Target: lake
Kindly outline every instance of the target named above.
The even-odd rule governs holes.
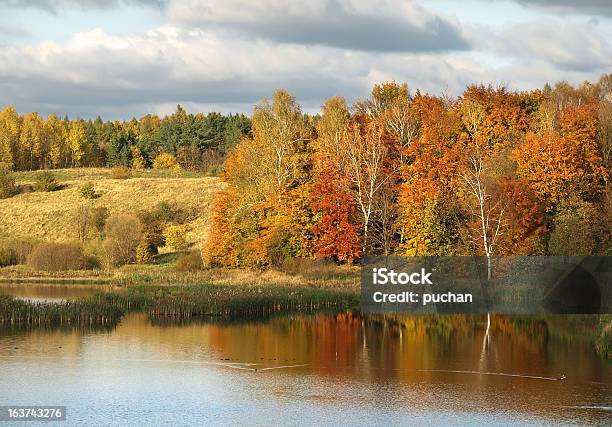
[[[543,318],[493,316],[490,345],[483,347],[484,330],[482,316],[417,317],[399,316],[378,317],[346,313],[336,315],[286,316],[255,322],[192,321],[182,324],[150,320],[146,314],[129,314],[110,332],[70,329],[0,330],[0,405],[67,405],[67,425],[183,425],[187,424],[326,425],[347,422],[360,425],[389,424],[520,424],[524,425],[593,424],[609,425],[612,420],[612,364],[597,356],[591,339],[581,331],[591,328],[596,318],[583,316],[558,316]],[[92,287],[24,285],[0,285],[0,292],[42,300],[80,298],[96,291]]]

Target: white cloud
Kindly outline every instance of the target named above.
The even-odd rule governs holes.
[[[14,104],[22,111],[34,110],[92,117],[100,114],[107,118],[131,117],[158,111],[172,111],[178,102],[194,109],[249,112],[254,103],[281,87],[293,92],[307,111],[316,111],[328,96],[340,94],[351,100],[368,95],[373,84],[388,80],[405,81],[411,88],[438,94],[445,90],[458,96],[467,84],[479,82],[506,83],[516,89],[530,89],[563,79],[576,83],[586,79],[596,80],[599,73],[610,68],[611,51],[609,42],[596,29],[575,23],[558,26],[553,21],[525,23],[503,30],[488,26],[460,30],[473,42],[471,50],[447,53],[390,51],[345,48],[334,42],[310,44],[308,40],[297,41],[264,37],[248,37],[227,24],[228,20],[261,26],[265,20],[262,10],[266,8],[275,20],[283,9],[277,0],[258,0],[232,18],[232,3],[227,6],[212,0],[206,4],[216,5],[208,16],[209,24],[185,25],[183,18],[178,17],[175,3],[171,4],[173,20],[144,33],[117,35],[103,28],[77,33],[66,41],[0,47],[0,104]],[[387,0],[375,11],[369,2],[337,0],[350,15],[383,17],[393,13],[397,0]],[[286,6],[287,22],[293,22],[306,13],[319,16],[331,0],[314,0],[304,6]],[[413,27],[427,31],[426,21],[413,18],[422,12],[424,17],[433,16],[409,3],[404,3],[406,10],[416,10],[416,15],[404,14],[401,19],[414,20]]]
[[[507,29],[500,37],[501,54],[508,53],[515,57],[535,61],[546,61],[564,70],[573,71],[602,71],[609,70],[612,66],[612,46],[609,40],[599,34],[596,29],[589,25],[567,24],[551,21],[543,22],[539,21],[519,24]]]

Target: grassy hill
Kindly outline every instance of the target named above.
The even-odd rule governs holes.
[[[219,178],[211,177],[185,172],[178,174],[170,172],[149,170],[136,172],[131,179],[113,180],[109,169],[88,168],[86,169],[69,169],[52,171],[62,186],[59,190],[51,192],[34,192],[19,194],[11,198],[0,200],[0,236],[59,241],[74,240],[76,235],[73,220],[74,213],[79,205],[88,204],[96,207],[103,206],[109,209],[110,214],[123,213],[130,213],[153,208],[158,202],[167,201],[176,206],[197,214],[197,218],[189,223],[191,230],[188,236],[189,241],[195,243],[202,241],[207,236],[209,225],[209,214],[213,198],[225,185]],[[80,194],[80,186],[89,181],[93,181],[98,198],[91,200],[84,199]],[[17,185],[26,186],[34,181],[37,172],[23,172],[15,174]]]

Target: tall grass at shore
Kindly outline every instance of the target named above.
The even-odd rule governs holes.
[[[26,327],[49,326],[96,326],[114,325],[125,312],[118,307],[113,305],[103,295],[98,295],[94,298],[56,303],[47,303],[24,301],[5,295],[0,295],[0,327]]]
[[[10,296],[0,296],[0,327],[74,326],[105,325],[116,324],[127,312],[146,312],[153,318],[166,318],[182,320],[199,316],[263,318],[274,314],[291,313],[308,313],[326,309],[341,310],[356,308],[359,303],[357,294],[351,293],[343,293],[317,289],[305,289],[270,287],[253,287],[241,288],[233,286],[198,285],[196,286],[135,286],[119,292],[100,292],[86,299],[56,303],[45,303],[22,301]]]

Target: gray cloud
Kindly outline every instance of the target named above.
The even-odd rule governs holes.
[[[504,30],[491,25],[459,30],[458,25],[409,1],[381,0],[376,3],[354,0],[312,0],[308,2],[284,2],[280,0],[170,0],[167,6],[168,23],[143,33],[116,35],[104,29],[77,32],[68,40],[43,42],[35,44],[14,43],[0,47],[0,105],[13,104],[22,112],[35,111],[85,117],[127,118],[153,112],[170,112],[178,102],[199,111],[213,110],[249,112],[253,104],[281,86],[293,93],[306,110],[315,112],[327,97],[340,94],[351,100],[367,96],[373,84],[389,80],[406,81],[411,88],[438,94],[445,89],[455,95],[461,94],[467,84],[478,82],[509,83],[515,89],[532,89],[562,79],[573,83],[596,79],[599,73],[612,68],[612,48],[601,29],[582,24],[547,21],[523,23]],[[123,1],[38,0],[39,7],[52,4],[51,12],[73,7],[98,9],[119,6]],[[125,0],[159,5],[143,0]]]
[[[312,0],[308,2],[298,1],[262,0],[172,0],[169,5],[169,14],[176,22],[200,28],[218,28],[278,42],[328,46],[347,49],[387,52],[437,52],[469,49],[469,43],[459,27],[446,18],[433,14],[410,1],[389,0],[374,2],[358,2],[351,0]]]
[[[608,0],[516,0],[517,3],[527,7],[533,7],[561,14],[582,14],[593,15],[612,16],[612,1]]]
[[[1,0],[0,4],[9,7],[23,9],[31,8],[43,10],[52,13],[57,13],[64,10],[106,10],[118,7],[122,5],[131,4],[146,6],[162,7],[166,4],[167,0]]]
[[[144,114],[163,104],[226,105],[228,109],[233,105],[241,109],[271,94],[275,88],[284,87],[296,94],[307,106],[318,106],[323,99],[338,93],[362,95],[368,85],[366,77],[368,71],[365,58],[346,58],[332,55],[323,48],[318,51],[298,46],[279,47],[263,43],[255,45],[249,42],[224,39],[210,33],[188,32],[175,28],[165,27],[140,36],[128,37],[109,35],[100,30],[78,34],[65,45],[47,43],[32,47],[8,47],[0,51],[0,105],[15,104],[21,112],[35,110],[45,114],[52,112],[89,117],[108,112],[107,118]],[[240,55],[228,57],[226,51],[241,52]]]

